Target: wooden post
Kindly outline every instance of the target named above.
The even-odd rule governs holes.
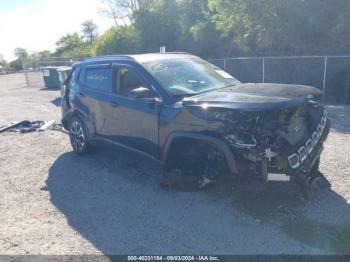
[[[28,72],[26,70],[25,72],[25,78],[26,86],[29,86],[30,85],[29,80]]]

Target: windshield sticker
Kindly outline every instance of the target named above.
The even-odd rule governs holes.
[[[161,63],[159,64],[153,64],[150,66],[151,70],[152,71],[157,72],[164,71],[168,70],[168,66],[165,64],[161,64]]]
[[[87,78],[88,80],[95,81],[102,81],[100,82],[108,80],[108,77],[103,75],[93,74],[92,75],[88,75]]]
[[[232,76],[226,72],[222,70],[216,70],[214,71],[223,77],[227,79],[233,79],[233,76]]]

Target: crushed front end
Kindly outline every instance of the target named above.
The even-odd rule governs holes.
[[[249,174],[263,179],[266,181],[294,181],[303,185],[309,185],[323,177],[319,170],[320,155],[323,149],[323,143],[326,139],[328,135],[330,127],[330,122],[323,107],[312,101],[308,101],[290,108],[263,110],[232,110],[220,112],[216,111],[215,116],[215,120],[221,123],[220,127],[222,136],[231,149],[235,157],[238,170],[241,175]]]

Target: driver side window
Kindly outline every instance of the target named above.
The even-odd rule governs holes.
[[[127,97],[130,91],[138,88],[143,86],[142,82],[140,80],[136,74],[132,71],[126,68],[122,68],[118,70],[118,90],[117,90],[119,95],[125,96]]]
[[[115,89],[117,94],[128,98],[134,100],[153,98],[158,97],[157,93],[142,82],[137,74],[132,70],[126,67],[121,67],[114,73],[117,74],[116,81],[117,86]]]

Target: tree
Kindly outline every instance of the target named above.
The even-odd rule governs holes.
[[[157,0],[100,0],[104,6],[100,11],[101,14],[105,16],[113,19],[117,28],[120,23],[124,25],[128,25],[134,21],[134,14],[136,11],[149,8]]]
[[[89,56],[89,51],[87,46],[83,40],[83,38],[76,33],[72,33],[74,34],[67,34],[59,39],[56,43],[57,48],[53,56],[72,57],[80,57],[85,55]]]
[[[350,52],[350,46],[345,38],[350,32],[350,24],[349,19],[344,19],[350,13],[350,3],[346,0],[335,0],[329,5],[329,1],[311,0],[306,1],[304,0],[282,1],[272,0],[209,0],[209,6],[210,10],[213,14],[212,19],[222,36],[232,38],[237,45],[251,55],[287,55],[310,54],[325,54],[343,52]]]
[[[23,63],[19,60],[17,59],[11,62],[6,66],[6,70],[10,71],[14,70],[16,71],[23,70]]]
[[[18,48],[14,49],[14,54],[16,58],[20,60],[24,60],[24,59],[28,58],[29,55],[26,49],[20,47],[16,47]]]
[[[106,55],[119,54],[134,53],[137,51],[136,44],[136,40],[135,31],[133,27],[129,26],[120,26],[117,28],[113,27],[102,35],[98,39],[95,44],[94,53],[96,55]]]
[[[40,60],[47,59],[51,57],[52,55],[50,51],[49,50],[46,50],[38,52],[38,54],[37,54]]]
[[[84,36],[84,37],[89,44],[92,45],[95,40],[96,39],[98,35],[97,30],[97,25],[91,20],[86,20],[86,21],[82,23],[83,29],[82,28],[82,32]]]
[[[168,51],[179,51],[182,34],[182,31],[180,23],[180,10],[177,1],[173,0],[158,0],[152,7],[145,9],[140,9],[134,13],[134,20],[133,26],[135,27],[138,47],[141,52],[157,52],[160,46],[166,46]]]

